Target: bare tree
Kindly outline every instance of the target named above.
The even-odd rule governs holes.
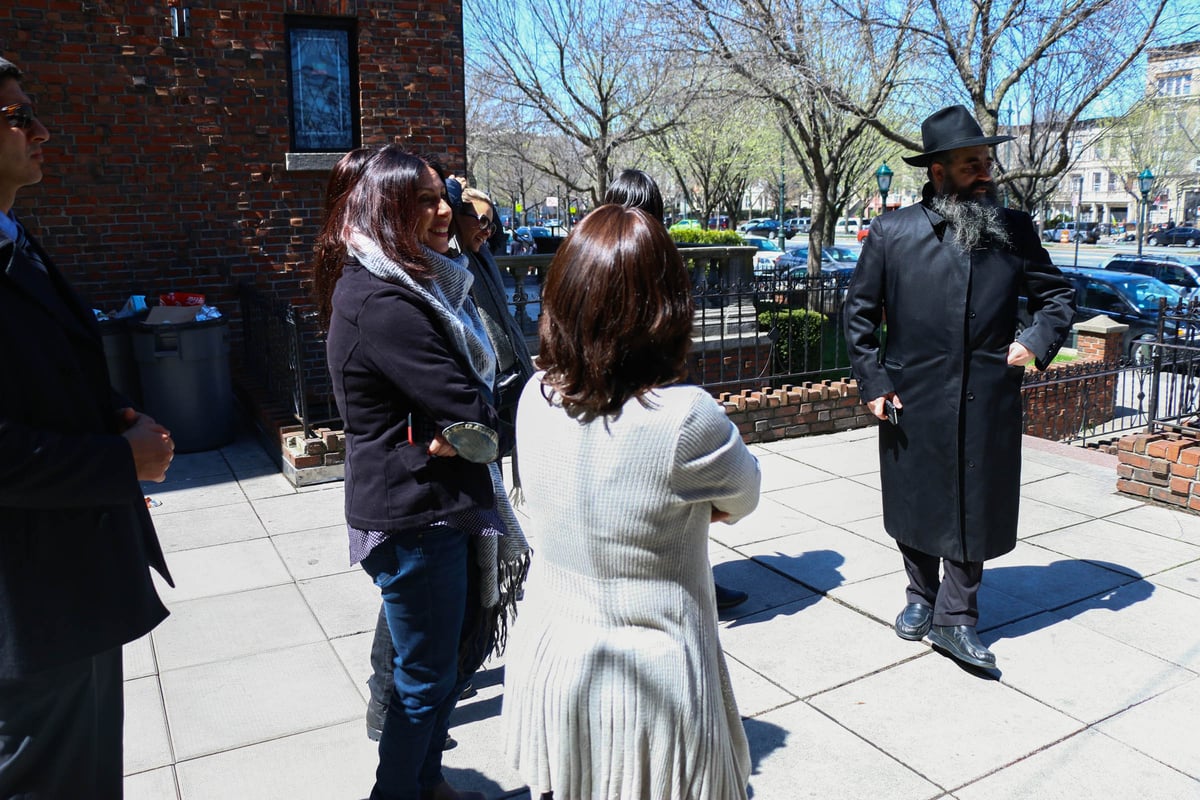
[[[480,79],[480,89],[508,108],[524,132],[570,141],[571,151],[553,159],[548,152],[527,152],[529,163],[574,194],[589,196],[593,205],[599,202],[614,173],[614,158],[620,149],[661,133],[677,123],[677,109],[687,104],[691,89],[690,71],[675,69],[663,46],[664,32],[654,30],[659,16],[624,0],[509,0],[503,3],[467,0],[464,11],[475,36],[467,41],[468,65]]]
[[[719,94],[696,99],[686,110],[680,124],[666,128],[648,143],[656,158],[669,169],[688,206],[700,214],[701,224],[706,227],[710,218],[718,211],[735,220],[753,168],[762,162],[767,141],[761,105],[748,102],[743,96]]]
[[[901,85],[912,4],[897,3],[901,24],[877,25],[869,9],[880,4],[864,0],[852,10],[813,0],[671,0],[680,25],[690,18],[697,20],[700,40],[710,56],[743,82],[748,91],[770,103],[777,111],[785,140],[814,194],[809,259],[809,274],[819,273],[821,246],[832,240],[836,219],[852,197],[857,196],[884,148],[881,138],[870,134],[869,125],[880,118],[894,90]]]
[[[923,0],[914,15],[889,14],[887,3],[874,5],[881,10],[879,17],[857,14],[861,22],[914,35],[912,57],[926,62],[928,87],[923,102],[945,104],[947,86],[972,109],[986,135],[995,135],[1002,122],[1001,113],[1011,104],[1016,106],[1025,146],[1012,151],[1021,158],[1003,166],[1002,182],[1008,183],[1019,202],[1031,212],[1042,202],[1072,161],[1075,129],[1100,96],[1134,72],[1129,69],[1151,43],[1170,0]],[[878,131],[908,148],[919,150],[911,114],[902,124],[877,115],[876,110],[853,102],[841,102],[842,107],[869,120]]]
[[[1200,119],[1200,112],[1195,103],[1180,103],[1177,98],[1151,96],[1139,101],[1112,129],[1105,147],[1106,160],[1111,170],[1123,176],[1124,187],[1129,196],[1137,202],[1141,200],[1138,175],[1143,168],[1148,168],[1155,177],[1148,197],[1154,198],[1183,183],[1194,181],[1197,163],[1200,159],[1200,144],[1196,132]]]

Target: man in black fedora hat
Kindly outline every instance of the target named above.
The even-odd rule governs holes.
[[[844,328],[853,369],[863,401],[881,422],[879,439],[884,526],[899,545],[908,578],[907,604],[894,622],[899,637],[917,641],[928,635],[932,643],[962,663],[987,670],[996,667],[995,657],[975,633],[984,561],[1011,551],[1016,543],[1021,461],[1021,380],[1028,362],[1044,370],[1065,340],[1073,313],[1073,292],[1040,243],[1030,216],[997,205],[990,146],[1013,137],[985,135],[965,107],[957,105],[936,112],[922,123],[923,152],[903,160],[928,172],[922,203],[874,217],[844,305]],[[1027,297],[1034,323],[1016,335],[1018,297]]]

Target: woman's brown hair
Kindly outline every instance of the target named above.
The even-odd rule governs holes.
[[[330,307],[333,289],[340,274],[346,253],[343,237],[345,200],[367,163],[376,151],[366,147],[360,147],[346,153],[335,165],[331,171],[326,190],[323,223],[316,240],[312,290],[318,307],[318,314],[322,330],[327,330],[331,311]]]
[[[433,169],[440,179],[445,179],[445,170],[396,145],[388,145],[369,155],[359,166],[357,173],[345,178],[340,196],[327,198],[327,214],[317,240],[319,249],[314,267],[313,291],[322,328],[327,331],[332,308],[332,294],[344,264],[346,234],[357,229],[373,240],[388,258],[399,264],[414,277],[421,278],[428,273],[425,256],[417,237],[419,187],[426,170]],[[329,184],[333,187],[339,172],[336,168]],[[353,152],[342,158],[343,163],[352,157]]]
[[[591,212],[578,224],[553,258],[541,295],[542,313],[539,328],[541,343],[538,365],[545,370],[544,383],[560,395],[565,407],[591,416],[618,412],[629,398],[640,397],[648,390],[684,379],[693,322],[693,308],[689,278],[677,249],[661,222],[640,209],[605,204]]]

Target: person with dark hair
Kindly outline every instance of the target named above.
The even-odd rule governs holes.
[[[97,322],[49,255],[12,212],[18,192],[41,181],[49,134],[22,87],[22,73],[14,63],[0,57],[0,350],[6,377],[0,395],[0,617],[0,798],[121,798],[123,783],[123,714],[122,646],[145,635],[168,615],[152,582],[151,567],[173,586],[139,481],[162,481],[175,449],[168,430],[134,408],[112,388]]]
[[[925,637],[959,662],[985,670],[996,667],[995,655],[977,637],[978,604],[984,561],[1008,553],[1016,544],[1020,487],[1022,416],[1020,385],[1028,362],[1043,370],[1052,360],[1070,331],[1074,292],[1041,245],[1030,216],[998,205],[990,146],[1013,137],[985,135],[966,107],[957,104],[934,113],[922,123],[923,152],[903,160],[928,172],[922,203],[874,217],[848,290],[843,315],[848,351],[863,401],[878,419],[884,527],[899,545],[908,580],[907,603],[893,623],[898,637],[916,642]],[[1034,323],[1017,332],[1018,298],[1027,297]]]
[[[661,223],[664,218],[664,205],[660,190],[653,178],[644,171],[636,169],[627,169],[622,171],[608,187],[604,199],[604,203],[615,203],[631,208],[641,208]]]
[[[378,152],[373,148],[359,147],[346,153],[332,168],[326,187],[323,219],[314,244],[314,268],[312,292],[318,307],[318,318],[323,329],[328,330],[334,287],[340,277],[346,254],[341,217],[345,214],[347,196],[360,176],[366,164]]]
[[[482,794],[455,791],[441,774],[441,759],[450,714],[468,679],[492,646],[502,639],[506,619],[528,568],[528,550],[507,500],[495,461],[501,446],[492,398],[496,358],[469,293],[472,278],[463,258],[450,255],[451,217],[442,176],[423,159],[390,145],[368,159],[343,199],[332,203],[320,241],[342,243],[325,249],[314,271],[320,277],[342,269],[337,281],[315,280],[316,300],[327,327],[328,363],[346,438],[345,504],[351,563],[360,563],[381,591],[384,612],[395,652],[392,692],[379,742],[379,763],[370,800],[482,800]]]
[[[540,371],[526,386],[518,406],[517,437],[528,520],[539,548],[506,664],[502,719],[510,762],[542,798],[671,798],[693,800],[745,798],[750,765],[749,752],[718,638],[717,611],[708,556],[708,528],[712,521],[736,521],[756,508],[760,485],[759,465],[717,402],[701,388],[683,383],[694,320],[689,276],[663,224],[644,211],[610,204],[594,209],[570,234],[552,261],[542,292]]]
[[[534,370],[523,332],[508,310],[506,295],[497,264],[486,244],[494,225],[494,211],[487,196],[476,189],[463,189],[459,181],[452,177],[445,180],[448,201],[454,213],[452,230],[463,251],[472,277],[470,293],[497,358],[494,403],[499,421],[502,442],[511,443],[517,400],[522,389]],[[373,673],[368,682],[370,694],[366,715],[368,737],[377,741],[381,734],[391,692],[391,665],[395,656],[384,613],[381,609],[372,646],[371,657]],[[498,454],[502,457],[512,454],[515,478],[516,454],[506,445]],[[461,698],[472,697],[475,691],[468,683]],[[450,749],[458,743],[448,735],[443,749]]]
[[[646,211],[655,219],[662,222],[664,213],[664,206],[660,190],[653,178],[643,171],[635,169],[626,169],[611,183],[606,191],[604,202],[617,204],[630,208],[640,208]],[[714,587],[718,609],[723,611],[737,607],[748,599],[748,594],[744,591],[724,586],[714,581]]]

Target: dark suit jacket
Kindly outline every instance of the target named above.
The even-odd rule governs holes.
[[[904,407],[899,424],[880,426],[881,480],[885,528],[895,539],[922,552],[956,560],[981,561],[1001,555],[1015,547],[1020,484],[1022,416],[1020,389],[1024,369],[1007,367],[1007,349],[1016,338],[1035,355],[1038,368],[1047,367],[1069,333],[1074,292],[1040,244],[1029,216],[1006,208],[1003,213],[1010,244],[961,252],[943,218],[924,205],[915,205],[874,217],[847,293],[843,318],[851,362],[864,402],[895,391]],[[1018,298],[1024,295],[1037,310],[1032,325],[1017,335]],[[886,343],[875,332],[886,316]]]
[[[138,482],[131,449],[118,427],[119,397],[111,388],[98,326],[40,246],[50,275],[42,273],[13,242],[0,234],[0,599],[0,679],[24,677],[119,646],[145,634],[167,615],[153,585],[148,566],[171,580]]]

